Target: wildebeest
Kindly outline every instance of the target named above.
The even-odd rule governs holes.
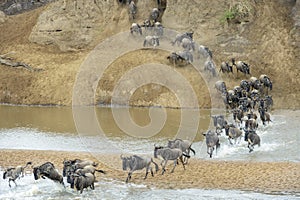
[[[186,38],[192,41],[193,39],[193,32],[186,32],[182,34],[177,34],[174,41],[172,42],[172,46],[173,45],[177,44],[179,46],[182,42],[183,39]]]
[[[216,81],[215,86],[216,90],[221,93],[223,94],[224,93],[228,90],[227,89],[226,85],[224,81],[218,80],[220,81]]]
[[[241,139],[243,132],[239,129],[235,127],[229,127],[229,125],[225,125],[225,132],[228,137],[229,142],[232,146],[234,144],[231,141],[232,138],[235,142],[236,145],[237,139]]]
[[[190,156],[182,152],[182,150],[177,148],[173,149],[169,148],[170,147],[155,146],[154,151],[154,158],[158,158],[158,156],[160,156],[164,159],[163,160],[161,163],[162,169],[162,173],[163,175],[166,170],[165,168],[167,164],[167,163],[169,160],[173,160],[174,162],[174,166],[171,172],[172,173],[173,173],[175,168],[177,164],[177,160],[179,159],[180,160],[182,164],[184,169],[185,169],[185,164],[183,160],[183,156],[187,157],[189,158]]]
[[[34,167],[33,169],[34,179],[37,180],[41,177],[44,179],[46,177],[56,182],[58,182],[62,184],[64,187],[63,176],[59,174],[53,163],[49,162],[47,162],[37,167]]]
[[[164,29],[161,23],[159,22],[155,22],[154,27],[154,35],[159,36],[159,37],[163,36],[164,30]]]
[[[250,84],[252,88],[253,89],[257,89],[255,90],[261,91],[262,86],[259,80],[255,77],[250,77],[249,82],[250,80]]]
[[[240,85],[240,87],[248,93],[250,91],[251,87],[250,81],[246,80],[241,80]]]
[[[155,166],[156,173],[159,169],[158,165],[154,162],[152,158],[141,157],[136,155],[131,156],[127,157],[121,155],[120,157],[122,160],[122,167],[124,171],[127,170],[128,167],[130,170],[126,179],[126,184],[130,180],[133,172],[137,170],[141,170],[145,168],[146,168],[146,173],[144,179],[146,179],[149,172],[150,169],[150,171],[152,176],[154,176],[153,170],[152,169],[151,164],[152,162]]]
[[[261,146],[260,145],[260,138],[256,133],[255,131],[251,131],[245,130],[245,139],[248,143],[249,153],[253,151],[255,145]]]
[[[211,60],[207,60],[204,64],[204,68],[205,72],[206,70],[210,72],[214,78],[215,76],[216,78],[217,73],[216,75],[216,68],[214,62]]]
[[[94,166],[90,165],[88,165],[82,168],[77,169],[75,172],[76,173],[80,175],[83,175],[87,173],[95,174],[95,172],[99,172],[105,174],[106,174],[106,172],[102,170],[98,169],[97,170]]]
[[[259,108],[259,112],[261,121],[262,121],[263,125],[266,125],[265,122],[272,122],[271,117],[270,119],[270,114],[267,112],[266,111],[264,108]]]
[[[136,18],[137,8],[137,7],[134,1],[132,0],[129,4],[128,10],[129,14],[130,20],[134,20]]]
[[[78,169],[81,169],[85,167],[85,166],[89,166],[90,165],[94,167],[97,167],[98,163],[93,162],[95,161],[87,160],[76,159],[72,160],[66,160],[66,158],[63,162],[63,175],[64,177],[67,176],[67,172],[74,172]]]
[[[239,71],[245,74],[245,75],[249,74],[250,76],[250,68],[249,64],[246,63],[242,61],[237,61],[236,63],[234,58],[232,58],[232,65],[235,66],[236,66],[237,72],[238,74],[238,70]]]
[[[192,151],[195,156],[195,150],[190,146],[192,146],[192,142],[188,140],[176,139],[174,140],[168,140],[168,144],[167,147],[174,149],[174,148],[178,148],[182,150],[182,152],[184,152],[188,155],[190,155],[190,151]],[[187,159],[186,162],[184,163],[187,163]],[[185,158],[187,158],[186,156]]]
[[[176,65],[180,62],[182,62],[186,59],[183,58],[175,52],[173,52],[168,56],[167,57],[167,58],[169,61],[171,63],[175,66]]]
[[[74,175],[74,185],[77,190],[80,190],[80,195],[83,191],[83,189],[90,187],[93,191],[94,189],[95,178],[94,174],[90,173],[87,173],[83,175],[74,174],[73,177]]]
[[[27,169],[28,165],[30,165],[33,163],[31,162],[27,162],[25,166],[19,166],[11,168],[6,169],[3,174],[3,179],[9,178],[9,187],[11,187],[10,181],[13,181],[16,187],[17,185],[15,181],[18,178],[24,177],[24,171],[26,167]]]
[[[143,44],[144,47],[151,46],[155,47],[158,46],[159,46],[159,37],[157,36],[146,36],[144,41]]]
[[[219,139],[217,133],[211,130],[209,130],[205,133],[202,134],[205,136],[206,140],[207,150],[208,155],[209,153],[210,158],[212,158],[212,155],[215,148],[216,146],[216,155],[217,153],[217,149],[220,148],[220,144]]]
[[[193,56],[191,52],[189,51],[183,50],[185,51],[179,51],[177,54],[187,62],[185,63],[192,63],[193,61]]]
[[[153,8],[150,14],[150,15],[149,19],[155,23],[156,21],[157,23],[160,13],[158,9],[159,8]]]
[[[195,49],[195,42],[187,38],[183,38],[181,44],[181,45],[183,48],[184,49],[188,51],[192,51],[190,50],[194,51]]]
[[[246,119],[245,122],[245,127],[243,127],[247,130],[251,130],[255,131],[258,127],[258,123],[257,122],[254,118],[249,118],[251,119]]]
[[[77,169],[74,171],[73,169],[68,171],[67,174],[67,182],[70,183],[70,187],[73,188],[74,188],[75,182],[75,177],[80,175],[84,175],[88,173],[95,175],[95,172],[99,172],[105,174],[106,174],[106,172],[102,170],[97,169],[93,166],[92,165],[88,165],[82,168]]]
[[[265,96],[264,102],[265,100],[265,105],[266,111],[267,111],[272,108],[273,104],[273,100],[271,95],[266,95],[268,96]]]
[[[259,78],[259,80],[263,86],[267,89],[267,93],[268,95],[268,90],[272,90],[272,84],[273,86],[272,82],[268,76],[264,74],[262,74]]]
[[[234,108],[232,112],[233,114],[233,118],[235,122],[240,123],[242,122],[242,118],[244,117],[244,111],[239,108],[235,108],[235,110]]]
[[[233,73],[232,66],[229,65],[228,62],[222,62],[220,68],[219,72],[226,73],[231,73],[229,72]]]
[[[227,121],[225,119],[224,115],[214,115],[216,116],[211,116],[213,120],[214,127],[216,128],[216,133],[219,134],[221,133],[223,128],[225,128],[225,125],[227,125]]]
[[[138,35],[142,35],[142,29],[140,25],[136,23],[132,23],[131,27],[130,28],[130,32],[132,35],[137,34]]]
[[[199,45],[198,50],[198,54],[200,59],[205,59],[205,60],[209,59],[211,60],[213,56],[211,50],[207,47],[203,45]]]

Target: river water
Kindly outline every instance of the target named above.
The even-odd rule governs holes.
[[[98,121],[104,133],[105,140],[97,135],[86,135],[77,133],[72,114],[72,108],[66,107],[43,107],[11,106],[1,105],[0,110],[0,149],[14,149],[68,151],[75,151],[105,153],[118,153],[153,154],[153,144],[165,145],[167,140],[175,137],[179,126],[182,126],[180,117],[181,111],[174,109],[166,109],[167,119],[162,129],[152,137],[144,138],[133,137],[125,132],[115,123],[111,108],[100,107],[95,109]],[[35,181],[32,176],[27,175],[20,182],[18,187],[8,188],[7,180],[0,179],[0,199],[120,199],[171,199],[175,197],[179,199],[300,199],[300,194],[265,194],[245,191],[225,190],[212,190],[190,189],[179,190],[150,188],[144,185],[129,184],[109,179],[104,179],[97,183],[94,191],[85,192],[81,195],[67,187],[66,189],[49,180]],[[234,146],[229,145],[224,133],[220,136],[221,147],[217,154],[212,155],[215,160],[230,160],[279,162],[283,161],[300,162],[299,144],[300,138],[298,132],[300,117],[300,111],[282,110],[272,111],[272,122],[264,127],[259,120],[258,134],[261,138],[261,147],[255,147],[254,152],[249,154],[246,142],[242,141]],[[199,113],[199,126],[195,134],[193,146],[197,153],[195,157],[199,159],[209,159],[202,133],[211,126],[210,115],[218,113],[218,111],[202,110]],[[129,112],[133,121],[140,126],[145,126],[152,121],[148,108],[130,108]],[[109,151],[102,147],[108,144],[114,147]],[[231,114],[227,115],[228,120],[232,121]],[[190,126],[186,126],[185,131],[189,130]],[[126,108],[116,108],[121,110]]]

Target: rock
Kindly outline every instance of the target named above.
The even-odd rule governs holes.
[[[40,16],[37,23],[33,29],[29,39],[32,42],[44,45],[52,44],[59,47],[60,51],[74,51],[95,46],[95,42],[100,39],[108,37],[113,33],[116,33],[123,30],[119,27],[128,27],[128,31],[132,22],[128,22],[128,17],[127,6],[121,4],[117,1],[105,1],[83,0],[60,0],[62,1],[57,1],[49,5],[49,6]],[[139,15],[147,16],[148,14],[144,14],[151,7],[149,3],[145,2],[140,2],[137,4],[140,11]]]

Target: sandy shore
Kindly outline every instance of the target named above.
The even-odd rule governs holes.
[[[181,165],[177,166],[174,173],[170,173],[170,164],[166,172],[163,176],[160,171],[152,177],[150,176],[143,181],[144,173],[134,173],[131,181],[138,184],[141,183],[151,187],[175,189],[188,188],[217,189],[228,189],[249,190],[253,191],[279,193],[285,192],[292,193],[300,193],[300,163],[286,162],[250,162],[228,161],[205,161],[192,158],[184,171]],[[69,159],[79,158],[84,159],[90,159],[99,162],[94,156],[88,153],[74,152],[48,151],[14,150],[0,150],[0,164],[1,168],[12,166],[23,165],[28,161],[32,161],[34,165],[40,165],[47,161],[52,162],[61,172],[63,165],[64,158]],[[120,170],[121,162],[118,155],[109,156],[110,161],[116,163],[120,167],[116,168],[110,167],[100,162],[98,168],[107,171],[107,175],[98,175],[98,180],[102,177],[111,178],[119,180],[125,180],[127,176],[126,172]],[[103,155],[103,157],[108,157],[108,155]]]

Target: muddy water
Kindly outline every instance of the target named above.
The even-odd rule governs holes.
[[[137,138],[123,132],[114,121],[114,117],[110,108],[96,108],[95,112],[99,123],[110,146],[115,146],[116,151],[109,152],[102,147],[106,145],[98,136],[85,136],[77,133],[72,114],[72,109],[68,107],[33,107],[9,106],[1,105],[0,110],[0,149],[62,150],[67,151],[92,151],[104,153],[120,153],[116,150],[120,150],[130,153],[153,154],[153,144],[166,144],[167,140],[175,137],[181,120],[180,115],[180,110],[166,109],[167,119],[161,131],[151,138]],[[258,193],[228,190],[209,190],[193,189],[179,190],[150,188],[144,185],[126,184],[113,180],[105,179],[97,183],[94,191],[87,192],[81,196],[76,192],[68,188],[64,189],[60,186],[50,181],[34,181],[32,176],[26,176],[17,188],[9,188],[6,181],[0,180],[0,199],[74,199],[82,197],[88,199],[139,199],[143,198],[160,199],[169,199],[173,197],[191,199],[295,199],[300,196],[285,194],[262,194]],[[249,155],[246,143],[242,141],[234,146],[229,145],[224,133],[220,136],[221,148],[213,158],[217,160],[235,160],[266,161],[277,162],[281,161],[300,162],[299,151],[300,138],[298,131],[300,116],[300,111],[280,110],[272,112],[272,123],[264,127],[259,120],[258,133],[262,140],[261,147],[255,147],[254,152]],[[200,120],[193,146],[197,153],[195,157],[201,159],[209,159],[206,153],[206,147],[201,133],[209,127],[211,110],[201,110],[199,114]],[[144,126],[152,122],[147,108],[132,108],[129,113],[133,121],[140,126]],[[228,121],[233,120],[228,114]],[[218,112],[213,110],[213,114]],[[186,130],[190,129],[187,125]]]

